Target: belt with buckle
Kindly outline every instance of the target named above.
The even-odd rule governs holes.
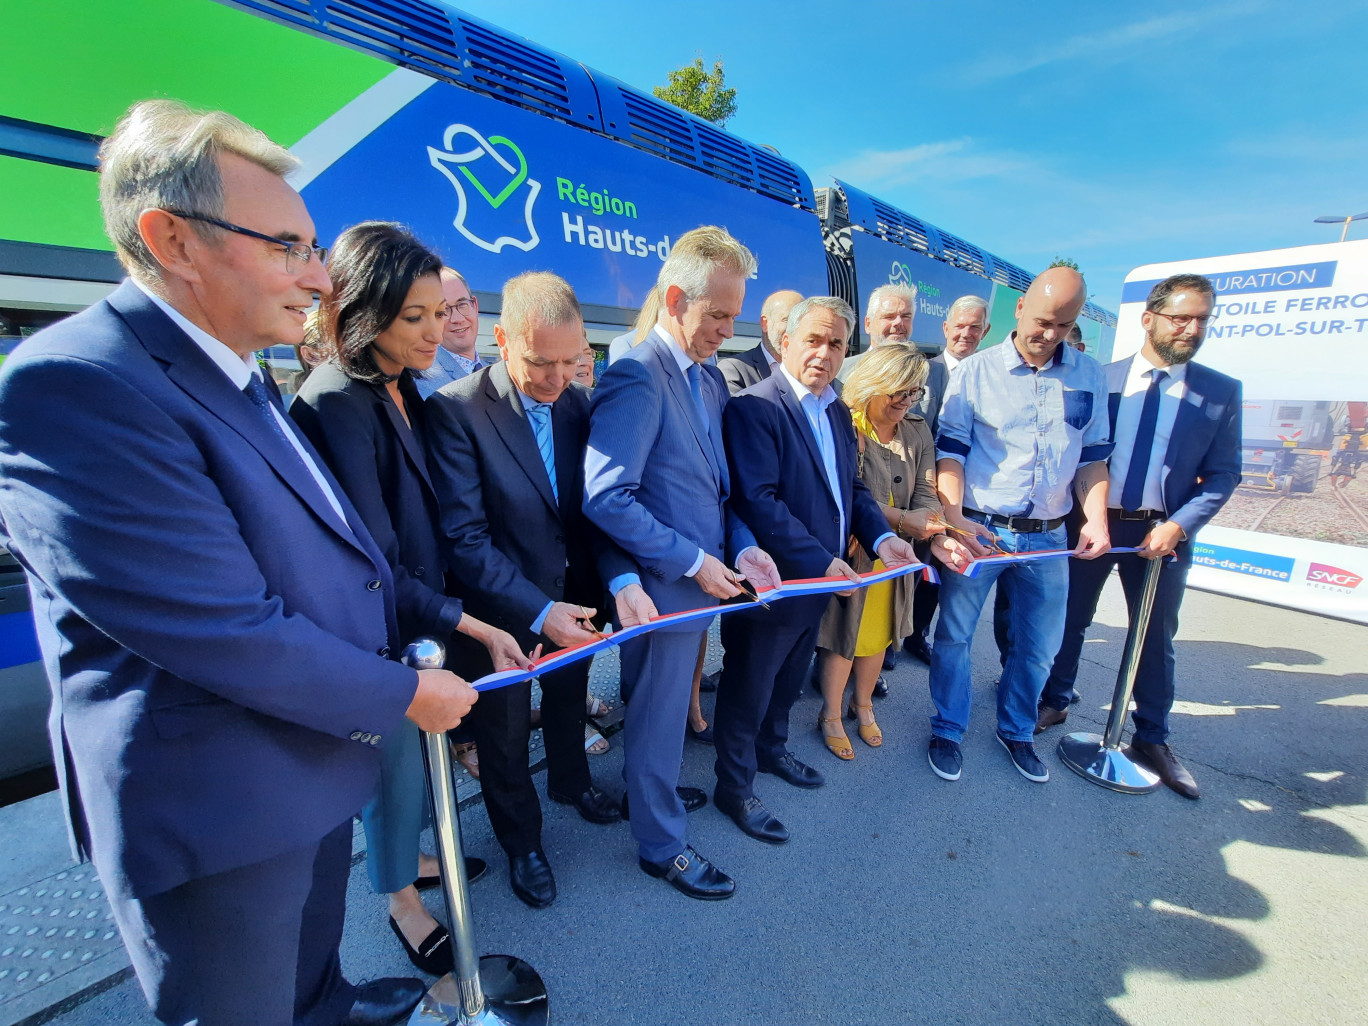
[[[1064,524],[1064,517],[1046,520],[997,515],[970,509],[963,509],[964,515],[973,518],[981,518],[990,526],[1003,527],[1015,533],[1041,533],[1054,530]]]
[[[1110,514],[1122,521],[1136,521],[1145,522],[1166,520],[1166,514],[1161,510],[1145,509],[1132,511],[1116,508],[1108,510]]]

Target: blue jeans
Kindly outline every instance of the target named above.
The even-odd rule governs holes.
[[[971,643],[989,590],[1000,577],[1011,589],[1009,642],[997,700],[997,730],[1005,739],[1031,741],[1037,717],[1037,703],[1063,635],[1068,587],[1068,560],[1060,558],[1022,564],[984,567],[974,579],[948,569],[942,574],[939,618],[932,651],[929,688],[937,710],[931,721],[933,734],[960,743],[967,727],[971,704]],[[1026,534],[995,527],[1001,549],[1011,553],[1065,548],[1066,532],[1062,525],[1053,531]]]

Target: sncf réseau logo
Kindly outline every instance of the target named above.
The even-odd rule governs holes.
[[[1356,588],[1361,582],[1363,578],[1359,575],[1346,570],[1325,564],[1311,563],[1307,572],[1307,580],[1313,584],[1329,586],[1349,590]]]

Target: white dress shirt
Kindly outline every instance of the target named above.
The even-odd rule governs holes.
[[[1131,466],[1136,437],[1145,397],[1155,367],[1140,351],[1132,357],[1118,409],[1114,437],[1115,446],[1109,463],[1109,506],[1119,510],[1122,492]],[[1143,491],[1143,508],[1168,512],[1165,507],[1162,489],[1162,469],[1180,405],[1186,394],[1186,364],[1157,368],[1166,371],[1167,377],[1160,385],[1160,398],[1153,445],[1148,455],[1149,463]]]
[[[190,321],[162,299],[153,294],[135,279],[130,279],[160,309],[199,346],[215,365],[220,368],[239,391],[245,390],[252,376],[262,373],[253,358],[241,356]],[[303,445],[288,418],[272,403],[270,408],[284,435],[290,442],[342,523],[348,522],[335,493],[315,462]]]
[[[828,487],[838,511],[839,521],[839,538],[846,539],[847,528],[842,500],[841,487],[836,461],[834,436],[827,410],[837,397],[830,384],[826,385],[822,393],[815,395],[792,375],[781,362],[778,367],[793,391],[809,425],[821,456]]]

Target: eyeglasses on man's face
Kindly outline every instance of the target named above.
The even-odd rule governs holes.
[[[210,216],[182,210],[168,209],[166,212],[178,217],[207,223],[222,229],[277,245],[285,251],[285,271],[292,274],[302,272],[315,255],[321,265],[326,265],[329,252],[329,248],[284,239],[272,236]]]
[[[1150,312],[1158,316],[1163,317],[1170,322],[1173,328],[1177,330],[1184,330],[1195,321],[1198,327],[1205,328],[1212,315],[1175,315],[1156,310]]]
[[[455,316],[468,317],[475,308],[475,301],[471,298],[461,298],[449,303],[447,310],[447,318],[449,319]]]

